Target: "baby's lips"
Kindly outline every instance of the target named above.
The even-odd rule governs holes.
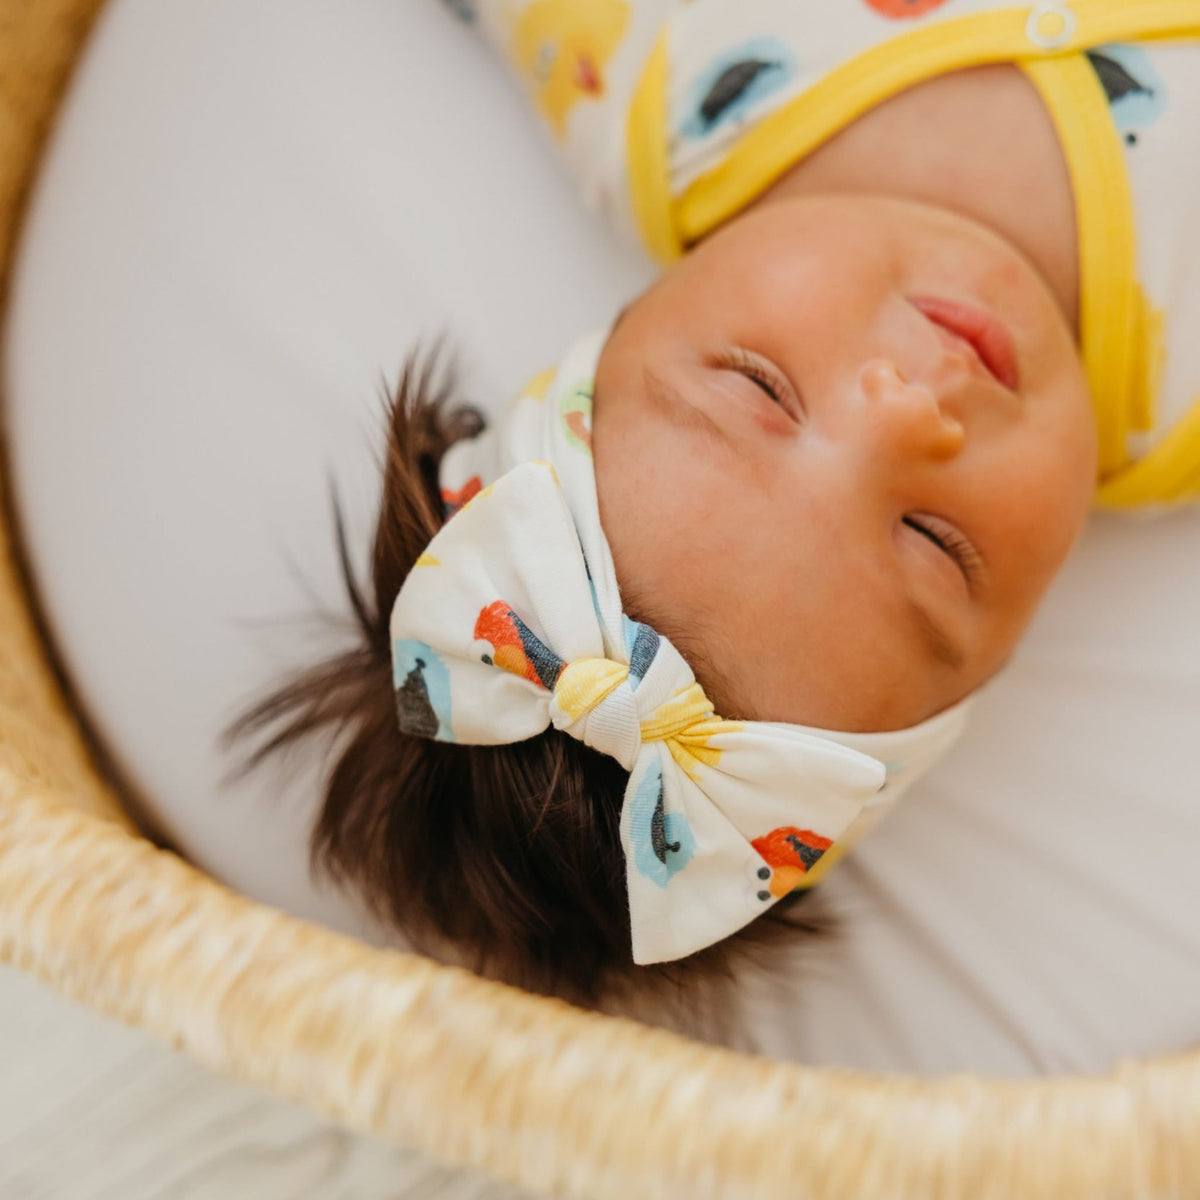
[[[1005,324],[987,308],[940,297],[914,296],[908,299],[931,322],[968,344],[997,381],[1009,391],[1016,393],[1020,387],[1020,369],[1015,339]]]

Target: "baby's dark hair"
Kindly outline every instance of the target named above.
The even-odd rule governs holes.
[[[446,743],[405,734],[398,725],[389,624],[393,603],[409,571],[446,519],[438,482],[439,462],[451,443],[479,432],[486,422],[478,410],[455,400],[454,371],[441,369],[439,349],[409,355],[393,395],[384,395],[383,491],[365,589],[355,580],[336,491],[332,502],[337,545],[354,630],[352,647],[299,671],[242,711],[221,734],[227,748],[264,734],[241,761],[237,776],[315,734],[344,736],[323,786],[322,804],[310,841],[311,867],[358,894],[375,916],[399,930],[414,949],[518,986],[594,1007],[612,997],[680,992],[681,984],[732,979],[735,961],[747,956],[767,958],[768,947],[828,928],[828,918],[800,920],[792,910],[807,892],[787,897],[738,934],[675,963],[638,967],[632,962],[629,914],[619,823],[627,772],[615,761],[552,727],[529,740],[495,747]]]

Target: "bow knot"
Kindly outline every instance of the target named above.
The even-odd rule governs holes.
[[[601,657],[582,657],[568,663],[562,668],[554,687],[549,714],[555,727],[576,737],[595,749],[616,758],[627,770],[632,768],[641,739],[636,699],[629,682],[629,665]]]
[[[743,723],[720,718],[698,682],[693,680],[676,691],[673,697],[660,705],[639,727],[642,742],[662,742],[680,768],[694,781],[698,778],[700,765],[713,766],[719,759],[719,752],[712,747],[711,739],[718,734],[735,732],[743,728]]]

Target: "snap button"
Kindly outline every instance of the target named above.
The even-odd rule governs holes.
[[[743,867],[744,876],[747,883],[747,890],[757,901],[765,903],[773,899],[769,886],[774,871],[756,854],[752,859],[747,860]]]
[[[1059,0],[1041,0],[1030,11],[1026,26],[1026,36],[1035,46],[1047,51],[1059,49],[1071,41],[1076,31],[1076,17],[1074,11],[1066,6]]]

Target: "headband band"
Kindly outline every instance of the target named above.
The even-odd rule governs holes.
[[[590,444],[592,379],[605,336],[598,333],[576,343],[558,370],[540,375],[495,426],[447,451],[441,473],[444,499],[452,514],[407,577],[390,614],[398,724],[408,734],[467,744],[506,744],[535,736],[552,725],[617,760],[630,773],[621,813],[620,836],[626,859],[633,957],[640,964],[678,959],[731,935],[796,887],[811,885],[953,741],[962,726],[963,704],[911,729],[885,734],[844,734],[781,723],[724,720],[713,709],[685,660],[667,638],[623,613],[609,547],[600,524]]]

